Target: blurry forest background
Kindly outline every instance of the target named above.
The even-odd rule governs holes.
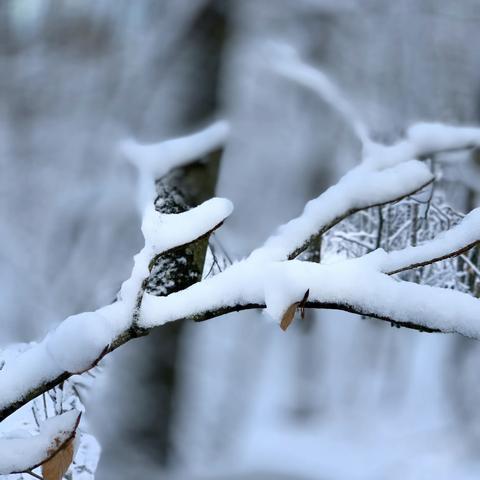
[[[321,99],[275,74],[269,66],[270,46],[278,41],[293,46],[309,61],[325,71],[344,90],[377,139],[393,142],[413,122],[424,120],[477,125],[480,119],[480,3],[476,0],[0,0],[0,295],[2,335],[0,345],[39,338],[66,316],[110,303],[132,267],[132,255],[141,248],[140,219],[135,202],[135,172],[118,153],[118,142],[130,136],[147,143],[186,133],[221,115],[232,121],[233,135],[223,157],[216,194],[232,199],[237,209],[213,242],[232,259],[243,257],[260,244],[277,225],[298,214],[307,200],[317,195],[359,160],[359,145],[342,119]],[[480,471],[480,344],[458,336],[421,334],[339,312],[320,311],[297,323],[285,334],[258,313],[246,312],[206,322],[162,327],[150,336],[125,346],[104,362],[94,387],[85,393],[89,422],[103,449],[97,479],[162,478],[161,472],[175,470],[183,478],[230,478],[355,479],[478,478]],[[472,168],[446,168],[441,186],[449,203],[460,212],[477,205],[478,174]]]

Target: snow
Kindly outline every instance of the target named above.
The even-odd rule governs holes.
[[[134,266],[130,278],[123,283],[118,298],[125,303],[127,310],[131,312],[134,307],[139,290],[143,281],[149,274],[148,266],[152,259],[158,254],[193,241],[212,230],[225,220],[233,210],[233,205],[229,200],[221,198],[213,198],[192,209],[179,214],[161,214],[155,210],[153,204],[149,204],[146,208],[142,224],[142,230],[145,240],[145,246],[134,258]]]
[[[148,170],[150,174],[156,178],[160,178],[174,168],[183,166],[195,160],[200,158],[224,144],[228,137],[230,129],[229,125],[224,119],[216,122],[204,129],[193,134],[152,144],[141,144],[131,139],[123,141],[120,145],[121,152],[135,165],[140,169],[144,169]]]
[[[231,128],[226,120],[219,120],[206,128],[192,134],[152,144],[141,144],[132,139],[125,140],[119,144],[120,151],[132,164],[138,168],[139,175],[138,179],[139,203],[141,211],[149,201],[153,200],[155,179],[161,178],[174,168],[184,166],[195,160],[200,159],[209,153],[225,144]]]
[[[217,309],[251,304],[265,307],[265,313],[278,323],[290,305],[300,301],[309,289],[308,301],[400,322],[409,322],[445,332],[454,332],[480,339],[480,302],[472,296],[456,291],[399,281],[388,274],[413,265],[442,257],[477,242],[480,236],[480,210],[473,211],[456,227],[425,244],[390,253],[379,250],[362,258],[325,265],[287,259],[299,252],[309,239],[325,231],[353,212],[399,199],[417,191],[433,180],[433,175],[425,164],[415,159],[434,153],[480,146],[480,129],[423,123],[411,126],[405,139],[393,145],[383,145],[373,142],[360,118],[326,75],[292,57],[288,61],[276,63],[277,71],[317,91],[347,119],[363,144],[362,163],[316,199],[307,203],[302,214],[284,225],[246,260],[239,262],[217,275],[181,291],[162,297],[144,294],[138,326],[149,328]],[[78,373],[90,368],[93,363],[121,332],[130,327],[144,279],[149,276],[149,264],[156,255],[193,241],[213,230],[231,214],[233,206],[227,199],[214,198],[187,212],[173,215],[157,213],[152,202],[154,181],[172,169],[186,164],[223,145],[229,134],[228,123],[221,121],[195,134],[151,145],[142,145],[130,140],[121,145],[122,152],[138,167],[144,208],[142,230],[145,240],[144,248],[135,256],[131,277],[122,284],[117,302],[98,310],[68,317],[40,343],[30,346],[14,359],[8,360],[0,371],[0,409],[11,405],[39,386],[67,372]],[[38,436],[19,434],[13,437],[0,439],[0,473],[23,469],[43,459],[55,436],[66,434],[73,429],[73,413],[69,413],[46,421]]]
[[[307,203],[302,215],[292,220],[279,228],[277,234],[269,238],[262,247],[252,252],[251,258],[256,260],[260,259],[279,260],[285,259],[304,244],[306,240],[327,228],[331,227],[345,216],[353,211],[388,202],[409,195],[433,180],[433,175],[423,163],[412,160],[378,172],[367,165],[361,165],[348,173],[335,185],[331,187],[317,198]]]
[[[233,212],[233,204],[228,199],[220,198],[211,198],[200,205],[185,212],[177,214],[162,214],[154,210],[154,208],[149,208],[146,213],[142,225],[142,231],[145,239],[148,239],[152,249],[157,253],[164,252],[173,248],[189,243],[215,228],[227,218]]]
[[[64,371],[72,373],[79,373],[84,371],[91,367],[92,361],[100,357],[105,348],[113,341],[115,330],[110,325],[106,318],[97,312],[86,312],[80,314],[71,316],[64,320],[46,339],[46,349],[59,367]]]
[[[6,358],[4,367],[0,370],[0,410],[20,399],[33,387],[58,376],[63,373],[62,369],[54,360],[48,352],[46,348],[46,342],[45,340],[40,343],[31,345],[17,356],[12,356]]]
[[[443,232],[434,239],[419,246],[415,247],[411,246],[401,250],[395,251],[385,254],[385,258],[382,262],[381,269],[385,272],[395,272],[411,266],[421,264],[436,259],[440,259],[454,252],[459,251],[480,241],[480,208],[477,208],[465,216],[460,223],[447,231]]]
[[[377,168],[383,168],[395,165],[410,159],[423,157],[435,154],[440,154],[454,150],[469,149],[480,145],[480,128],[470,127],[460,127],[435,123],[418,123],[411,126],[407,131],[406,138],[392,145],[384,145],[370,141],[364,143],[363,162]],[[461,156],[457,157],[437,155],[436,159],[445,162],[464,160]]]
[[[447,151],[477,147],[480,145],[480,128],[474,127],[454,126],[437,123],[431,123],[423,122],[412,125],[407,131],[406,138],[393,145],[383,145],[372,141],[366,125],[361,117],[346,97],[330,79],[326,73],[303,61],[295,50],[290,47],[276,42],[270,48],[270,62],[273,70],[287,78],[315,92],[332,107],[339,112],[361,142],[364,150],[363,155],[363,161],[379,168],[385,168],[411,159]]]
[[[471,148],[480,145],[480,128],[472,127],[465,127],[446,125],[439,123],[419,123],[411,126],[407,132],[407,139],[415,145],[417,151],[417,155],[426,155],[433,152]]]
[[[42,463],[61,445],[73,436],[79,420],[80,414],[77,410],[72,410],[63,414],[50,418],[40,425],[40,431],[38,435],[31,435],[25,431],[13,432],[10,434],[4,434],[0,439],[0,474],[7,474],[17,472],[21,472],[32,469]]]
[[[302,299],[307,289],[311,290],[309,300],[338,306],[345,309],[402,322],[409,322],[444,331],[456,331],[468,336],[479,336],[480,329],[477,319],[480,312],[480,303],[468,295],[458,292],[396,281],[384,274],[413,264],[438,258],[478,241],[480,224],[478,211],[471,212],[458,227],[423,245],[388,254],[381,250],[361,258],[328,265],[320,265],[294,261],[285,262],[292,254],[296,254],[309,239],[326,230],[354,211],[389,202],[417,191],[434,179],[426,164],[412,158],[429,148],[442,149],[469,141],[475,134],[469,129],[445,129],[453,138],[446,140],[440,135],[444,130],[437,126],[418,126],[409,131],[410,138],[392,146],[385,146],[369,142],[364,145],[364,161],[317,198],[307,203],[302,214],[284,225],[246,260],[232,266],[220,274],[182,291],[162,298],[144,294],[140,325],[148,328],[181,318],[192,317],[200,313],[237,305],[255,304],[266,305],[266,313],[279,322],[288,307]],[[408,305],[403,301],[404,297],[409,299]]]
[[[271,61],[272,69],[284,77],[295,81],[299,84],[310,89],[316,93],[324,100],[341,114],[345,121],[349,124],[356,135],[362,143],[366,143],[370,140],[366,126],[351,104],[344,95],[330,79],[325,73],[302,61],[295,50],[286,45],[276,43],[270,46]]]
[[[225,306],[253,304],[266,304],[266,311],[270,317],[279,322],[288,307],[302,299],[307,289],[311,290],[308,301],[335,305],[363,314],[388,318],[400,322],[409,322],[446,332],[457,332],[470,337],[480,338],[480,302],[472,296],[457,291],[398,281],[377,270],[377,263],[360,258],[329,265],[324,265],[294,260],[287,262],[263,262],[243,261],[233,266],[217,276],[166,297],[157,297],[146,294],[143,301],[140,324],[147,328]],[[382,251],[377,251],[376,256],[382,259]]]
[[[135,257],[131,277],[122,285],[118,301],[93,312],[89,312],[69,317],[65,320],[39,344],[35,344],[10,361],[0,370],[0,409],[23,397],[33,388],[57,377],[65,372],[76,373],[86,370],[97,360],[103,351],[119,334],[130,326],[138,294],[143,281],[149,274],[148,266],[153,257],[167,250],[195,240],[218,226],[233,210],[232,203],[227,199],[213,198],[184,213],[172,215],[157,213],[151,203],[145,214],[142,228],[145,238],[145,246]]]

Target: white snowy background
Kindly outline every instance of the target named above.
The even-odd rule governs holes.
[[[359,162],[360,143],[351,124],[323,99],[277,72],[271,60],[277,45],[291,45],[342,89],[374,139],[391,143],[401,138],[412,122],[427,121],[478,125],[480,118],[480,58],[476,52],[480,37],[480,6],[476,0],[405,0],[391,3],[384,0],[239,0],[235,1],[177,0],[102,1],[12,0],[0,2],[0,303],[2,307],[0,346],[42,338],[60,319],[109,304],[131,271],[133,255],[142,248],[135,170],[119,152],[119,143],[131,138],[154,142],[188,132],[220,113],[234,125],[222,163],[217,195],[231,199],[236,208],[215,239],[233,259],[241,259],[263,243],[275,227],[298,215],[307,203]],[[95,436],[103,449],[96,478],[295,479],[477,479],[480,473],[480,417],[478,413],[480,349],[477,343],[456,335],[423,334],[340,312],[321,311],[311,315],[307,328],[296,322],[285,334],[262,313],[245,312],[185,326],[181,337],[172,435],[175,457],[164,471],[156,464],[154,441],[141,434],[157,391],[141,373],[151,362],[140,338],[111,355],[83,390],[82,399],[87,408],[85,432]],[[477,172],[456,163],[443,170],[442,190],[448,203],[463,213],[476,205]],[[220,56],[218,68],[209,64],[215,54]],[[96,458],[96,443],[91,439],[91,456]],[[205,71],[215,70],[215,85]]]

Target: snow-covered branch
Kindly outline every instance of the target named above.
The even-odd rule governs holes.
[[[262,247],[252,252],[251,258],[258,259],[282,260],[294,258],[304,251],[314,238],[324,233],[347,217],[363,209],[398,201],[421,190],[433,181],[434,177],[424,164],[414,159],[393,167],[379,170],[363,164],[348,173],[335,185],[331,187],[317,198],[307,203],[302,214],[279,228],[278,232],[268,239]]]
[[[0,421],[33,398],[65,380],[74,374],[81,373],[93,367],[108,353],[127,341],[146,333],[136,325],[137,312],[146,282],[156,258],[167,253],[202,241],[229,216],[233,208],[231,202],[225,199],[211,198],[200,205],[182,213],[165,214],[155,211],[152,197],[145,207],[142,224],[145,246],[134,258],[134,266],[130,278],[123,283],[116,302],[93,312],[87,312],[67,318],[41,342],[33,345],[10,362],[6,363],[0,371]],[[203,156],[209,148],[216,148],[226,132],[226,124],[221,123],[193,136],[195,146]],[[191,159],[192,151],[185,147],[182,155],[182,142],[174,144],[177,149],[169,148],[163,160],[167,159],[168,167],[182,166],[186,163],[185,156]],[[148,180],[153,186],[155,179],[149,167]],[[161,164],[163,158],[157,158],[156,163]],[[153,164],[153,156],[149,161]]]
[[[388,262],[388,254],[381,249],[368,256],[327,265],[295,260],[284,262],[260,262],[248,260],[238,263],[217,276],[166,297],[144,296],[141,323],[147,329],[180,318],[189,318],[199,321],[230,312],[251,308],[265,308],[270,317],[279,322],[289,307],[301,301],[308,289],[309,293],[305,307],[322,308],[333,308],[370,316],[398,324],[431,331],[454,332],[480,339],[480,302],[471,296],[461,292],[396,280],[381,271]]]
[[[149,276],[149,264],[155,256],[188,243],[194,243],[217,228],[232,211],[232,203],[225,199],[214,198],[187,212],[173,215],[163,215],[148,208],[142,226],[142,230],[145,236],[145,246],[135,258],[131,277],[123,284],[116,302],[93,312],[88,312],[72,316],[65,320],[41,342],[32,346],[16,358],[12,364],[7,362],[0,372],[0,419],[4,418],[32,398],[63,381],[73,374],[81,373],[95,366],[101,358],[125,342],[146,333],[137,331],[133,322],[138,295],[144,281]]]
[[[410,269],[428,265],[454,256],[458,256],[472,248],[480,242],[480,209],[477,208],[464,217],[460,223],[449,230],[442,233],[434,239],[419,246],[413,247],[408,247],[404,249],[391,252],[387,255],[381,270],[392,275]]]
[[[0,421],[32,399],[68,379],[93,367],[106,355],[125,343],[163,324],[181,319],[204,320],[244,309],[261,308],[284,328],[288,327],[297,308],[322,308],[337,309],[373,317],[423,331],[455,332],[480,339],[480,301],[466,293],[400,280],[392,274],[464,253],[480,240],[480,210],[473,211],[459,224],[431,241],[392,252],[386,252],[380,248],[361,257],[324,264],[295,259],[317,238],[354,213],[398,201],[422,190],[435,179],[423,159],[440,152],[474,147],[480,145],[480,129],[449,127],[436,124],[420,124],[409,129],[405,139],[394,145],[381,145],[372,141],[362,123],[355,118],[354,127],[363,143],[363,155],[361,163],[318,197],[307,204],[302,214],[284,225],[246,259],[234,264],[216,276],[200,281],[208,236],[232,213],[232,203],[225,199],[212,198],[191,209],[162,198],[155,204],[155,182],[172,168],[182,168],[190,162],[216,150],[225,142],[229,129],[225,122],[219,122],[197,134],[149,146],[126,142],[121,149],[138,167],[140,182],[140,203],[143,213],[142,230],[146,244],[135,257],[131,276],[123,283],[116,302],[98,310],[69,317],[43,340],[24,351],[0,369]],[[309,69],[303,83],[330,96],[332,102],[347,116],[351,109],[327,80]],[[169,269],[175,273],[179,263],[189,279],[171,288],[148,288],[152,278],[159,275],[168,281]],[[36,441],[40,448],[48,444],[49,436],[41,434]],[[45,457],[39,454],[31,457],[25,464],[35,465]],[[11,462],[0,465],[6,471],[17,471]],[[187,258],[194,259],[195,266],[187,264]]]

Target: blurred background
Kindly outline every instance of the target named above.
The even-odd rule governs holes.
[[[317,195],[359,161],[359,145],[344,121],[325,101],[274,73],[269,65],[272,41],[286,43],[330,76],[350,100],[376,139],[394,142],[413,121],[438,121],[460,124],[480,123],[480,2],[472,0],[166,0],[0,0],[0,303],[2,307],[0,346],[39,338],[66,316],[110,303],[132,267],[132,257],[141,247],[140,219],[135,202],[135,172],[118,153],[118,142],[129,136],[148,143],[187,133],[220,115],[232,121],[233,133],[222,158],[217,193],[234,201],[235,212],[215,238],[231,259],[240,259],[263,242],[276,226],[298,214],[307,200]],[[222,479],[477,479],[480,474],[480,345],[459,336],[431,335],[390,328],[387,323],[321,310],[283,333],[260,313],[245,312],[198,324],[185,324],[167,335],[162,329],[113,353],[98,373],[96,381],[85,394],[89,423],[103,450],[96,478],[104,480],[137,478]],[[477,204],[478,177],[464,165],[445,168],[440,188],[446,202],[463,213]]]

